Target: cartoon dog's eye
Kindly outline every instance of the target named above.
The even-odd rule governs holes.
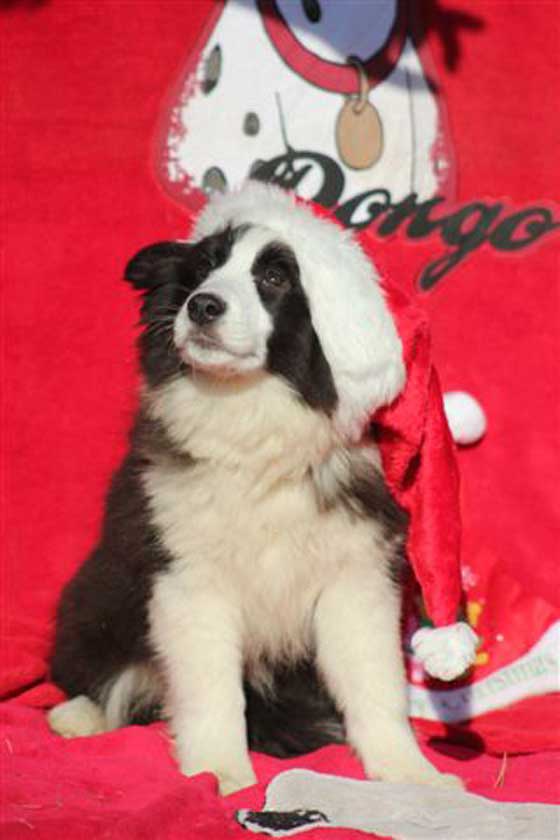
[[[306,16],[311,23],[317,23],[321,20],[322,12],[320,5],[318,0],[303,0],[303,9]]]

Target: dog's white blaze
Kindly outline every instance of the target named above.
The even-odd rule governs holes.
[[[282,381],[264,376],[243,390],[223,383],[182,379],[162,389],[151,404],[152,415],[164,420],[177,445],[184,445],[200,462],[190,466],[152,465],[144,480],[154,520],[174,562],[156,578],[150,608],[151,639],[161,659],[168,688],[168,711],[175,734],[179,762],[187,775],[210,769],[219,776],[222,791],[234,790],[255,780],[247,754],[242,683],[243,667],[254,668],[262,653],[274,658],[293,657],[313,649],[335,699],[346,716],[349,740],[359,752],[370,776],[437,782],[437,773],[420,754],[407,722],[399,628],[399,598],[385,571],[386,551],[380,529],[373,521],[355,520],[339,508],[319,513],[312,474],[319,464],[331,462],[338,477],[345,461],[332,456],[340,444],[327,418],[301,404]],[[328,486],[332,480],[323,473],[322,482]]]
[[[213,271],[188,298],[176,317],[174,329],[175,346],[184,350],[185,361],[201,368],[211,370],[221,369],[224,373],[241,373],[261,369],[266,362],[267,344],[273,329],[272,319],[260,300],[251,271],[251,267],[256,255],[275,237],[272,232],[263,228],[255,228],[248,231],[234,244],[229,258],[223,266]],[[227,307],[225,312],[212,327],[212,334],[220,344],[216,347],[203,347],[197,341],[201,331],[189,321],[187,306],[190,299],[199,293],[208,293],[216,295],[223,300]]]

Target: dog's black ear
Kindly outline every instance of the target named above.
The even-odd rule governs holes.
[[[125,280],[131,283],[136,289],[148,291],[167,282],[173,281],[178,269],[185,260],[193,246],[187,243],[168,241],[158,243],[145,247],[140,251],[128,262],[124,274]]]

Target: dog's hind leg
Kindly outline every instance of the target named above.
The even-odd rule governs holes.
[[[48,712],[47,717],[50,728],[61,736],[68,738],[89,736],[101,733],[107,730],[107,721],[103,710],[100,706],[85,695],[78,695],[70,700],[60,703]]]

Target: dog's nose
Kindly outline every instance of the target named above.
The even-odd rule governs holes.
[[[224,314],[226,310],[226,303],[219,297],[213,294],[203,293],[197,293],[189,301],[187,307],[190,320],[201,326],[214,321]]]

